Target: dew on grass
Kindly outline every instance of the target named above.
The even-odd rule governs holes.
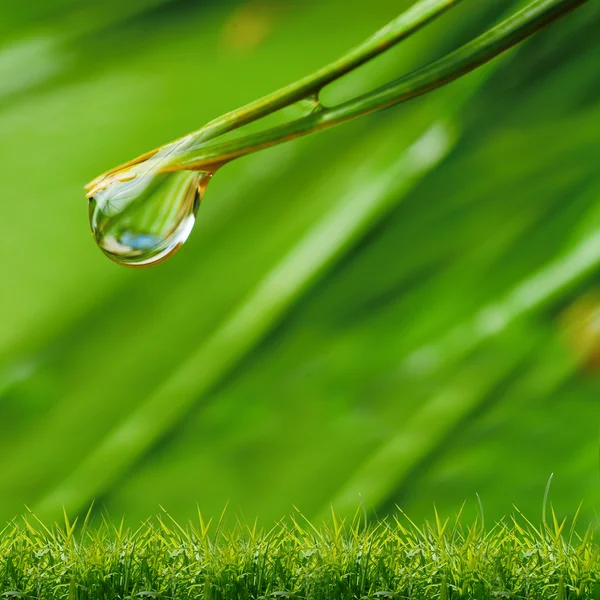
[[[164,173],[150,172],[146,174],[133,171],[111,176],[110,182],[93,193],[89,201],[89,217],[91,229],[96,242],[105,255],[115,262],[129,267],[146,267],[162,262],[174,254],[187,239],[194,225],[198,208],[211,173],[195,171],[180,171]]]

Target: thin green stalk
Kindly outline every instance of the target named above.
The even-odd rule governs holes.
[[[454,80],[484,64],[523,40],[542,27],[586,2],[588,0],[537,0],[479,37],[446,56],[425,66],[378,89],[337,106],[277,127],[232,141],[189,150],[171,157],[163,165],[164,170],[201,169],[220,164],[241,156],[320,130],[324,129],[416,97]]]
[[[205,141],[259,119],[271,113],[295,103],[318,92],[324,87],[384,52],[420,29],[462,0],[421,0],[389,23],[364,42],[339,59],[320,69],[316,72],[247,105],[224,115],[209,123],[197,132],[191,135],[194,143]]]
[[[462,0],[420,0],[361,44],[337,60],[309,75],[295,82],[212,121],[200,129],[162,147],[149,152],[96,178],[86,187],[90,189],[107,175],[145,161],[159,154],[163,159],[165,155],[177,156],[184,150],[197,147],[201,144],[220,135],[243,126],[306,98],[317,95],[322,88],[369,61],[422,28]]]
[[[126,170],[129,177],[137,176],[135,165],[143,164],[143,174],[153,170],[167,171],[189,169],[210,171],[231,160],[344,122],[405,101],[433,90],[454,80],[484,64],[566,13],[587,2],[589,0],[535,0],[526,7],[487,32],[448,55],[371,92],[334,107],[325,107],[313,114],[261,132],[241,137],[232,141],[205,145],[209,140],[254,121],[303,99],[317,95],[322,88],[375,57],[418,30],[456,4],[460,0],[421,0],[365,42],[343,57],[311,75],[211,122],[203,128],[159,149],[154,150],[93,180],[87,187],[92,195],[100,188],[110,184],[112,175]]]

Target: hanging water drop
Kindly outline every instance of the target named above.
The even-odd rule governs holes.
[[[197,210],[211,174],[206,172],[184,171],[144,174],[133,171],[112,177],[105,187],[99,187],[89,199],[89,216],[92,232],[99,247],[110,259],[120,264],[133,267],[151,266],[165,260],[178,250],[187,239],[194,225]]]

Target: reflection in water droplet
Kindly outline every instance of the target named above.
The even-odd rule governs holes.
[[[179,171],[171,173],[154,173],[150,175],[124,176],[119,179],[115,178],[105,188],[98,191],[90,198],[89,216],[92,232],[98,245],[107,256],[117,263],[134,267],[149,266],[167,259],[186,241],[194,225],[196,212],[211,174],[193,171]]]

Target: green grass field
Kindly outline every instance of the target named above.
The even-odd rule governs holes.
[[[460,519],[442,520],[435,512],[433,521],[420,528],[401,514],[371,525],[364,522],[361,510],[350,523],[331,517],[330,525],[314,526],[298,512],[266,531],[254,525],[224,529],[221,522],[206,523],[200,516],[183,527],[165,514],[133,531],[107,523],[89,529],[85,523],[76,530],[75,523],[49,529],[31,516],[21,523],[8,525],[0,537],[0,590],[2,597],[18,599],[121,600],[127,598],[190,600],[194,599],[253,600],[273,598],[328,600],[406,599],[429,600],[512,598],[539,600],[594,599],[600,592],[600,549],[590,531],[581,538],[572,523],[559,523],[553,513],[550,523],[536,528],[519,514],[486,531],[479,520],[468,527]]]

